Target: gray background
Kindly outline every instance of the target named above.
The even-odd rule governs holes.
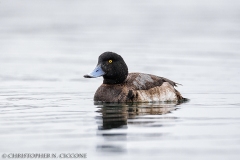
[[[176,159],[238,159],[240,151],[240,100],[239,96],[240,64],[240,1],[234,0],[204,0],[200,1],[184,0],[180,1],[174,0],[129,1],[125,0],[118,1],[102,0],[83,1],[75,0],[68,1],[58,0],[0,0],[0,141],[0,147],[1,153],[41,153],[45,152],[56,153],[88,153],[88,159],[104,159],[112,157],[118,159],[135,157],[139,159],[153,158]],[[128,65],[130,72],[140,72],[149,73],[165,77],[182,84],[178,89],[185,97],[190,98],[190,102],[174,107],[178,109],[164,115],[137,115],[133,118],[127,120],[127,127],[108,130],[100,130],[103,117],[99,107],[95,106],[92,99],[95,91],[102,82],[102,78],[94,79],[84,79],[83,75],[93,70],[96,65],[98,56],[105,51],[113,51],[122,55]]]

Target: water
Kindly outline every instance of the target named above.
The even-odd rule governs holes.
[[[240,72],[240,20],[239,1],[233,0],[216,0],[196,2],[186,0],[182,1],[153,1],[135,3],[128,1],[70,1],[0,0],[0,7],[0,136],[0,153],[87,153],[87,159],[134,159],[239,159],[240,153],[240,94],[239,90]],[[189,98],[190,102],[178,105],[174,104],[102,105],[93,103],[93,96],[96,89],[102,83],[102,79],[84,79],[83,75],[91,71],[96,65],[98,56],[105,51],[113,51],[122,55],[128,65],[130,72],[138,72],[149,73],[165,77],[182,84],[177,88],[183,96]]]

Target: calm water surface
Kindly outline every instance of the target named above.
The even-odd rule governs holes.
[[[193,2],[188,0],[167,2],[154,0],[150,2],[137,3],[126,1],[70,1],[56,0],[49,1],[25,0],[21,1],[11,0],[0,0],[0,131],[0,153],[87,153],[88,159],[176,159],[240,159],[240,93],[239,89],[240,75],[240,4],[238,0],[209,1]],[[140,72],[149,73],[165,77],[182,84],[177,89],[191,102],[180,104],[166,104],[162,103],[144,104],[94,104],[93,96],[98,86],[102,83],[102,79],[84,79],[83,75],[91,71],[96,65],[98,56],[103,52],[109,50],[121,54],[128,65],[130,72]]]

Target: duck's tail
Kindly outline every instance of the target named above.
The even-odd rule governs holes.
[[[179,103],[184,103],[190,101],[190,99],[182,97],[182,94],[181,96],[180,92],[175,89],[177,97]]]

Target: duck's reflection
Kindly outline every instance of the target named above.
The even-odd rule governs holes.
[[[99,112],[102,114],[97,118],[101,120],[102,120],[102,124],[100,120],[99,130],[104,130],[116,128],[127,127],[127,123],[128,119],[134,119],[138,116],[143,115],[161,115],[170,113],[175,110],[177,109],[177,103],[95,103],[95,105],[99,108],[97,112]]]
[[[156,126],[155,122],[159,119],[164,118],[160,116],[150,116],[153,115],[161,115],[170,113],[178,108],[176,103],[95,103],[98,109],[97,112],[101,113],[97,118],[98,126],[98,130],[97,135],[104,137],[104,142],[97,145],[97,150],[101,152],[126,152],[126,142],[128,138],[132,139],[139,137],[147,137],[151,136],[153,138],[157,136],[162,136],[163,133],[134,133],[132,135],[127,132],[128,125],[152,125],[152,127],[159,127],[159,124]],[[174,117],[167,117],[174,120]]]

